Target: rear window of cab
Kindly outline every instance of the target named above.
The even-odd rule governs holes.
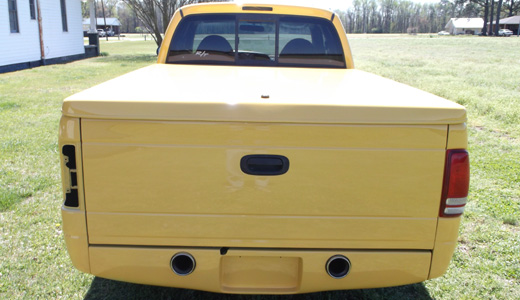
[[[248,66],[276,66],[334,68],[346,68],[342,46],[338,35],[331,21],[322,18],[295,16],[259,14],[199,14],[184,17],[177,27],[169,48],[166,63],[175,64],[243,65]]]

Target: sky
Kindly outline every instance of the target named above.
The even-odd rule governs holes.
[[[235,2],[250,3],[269,3],[286,4],[308,6],[317,7],[326,9],[335,10],[337,9],[342,10],[347,10],[350,6],[353,0],[235,0]],[[427,3],[438,2],[441,0],[411,0],[412,2]]]

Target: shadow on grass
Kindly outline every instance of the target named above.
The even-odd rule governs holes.
[[[415,299],[419,299],[432,300],[428,292],[422,283],[389,288],[335,291],[292,295],[240,295],[222,294],[191,290],[142,285],[116,281],[95,277],[88,292],[85,296],[84,300],[105,299],[162,299],[166,300],[187,299],[200,300],[204,299],[221,300],[240,300],[244,299],[263,300],[311,300],[326,299],[330,300],[337,299]]]

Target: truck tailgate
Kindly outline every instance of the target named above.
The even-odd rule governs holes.
[[[358,125],[167,121],[151,120],[144,121],[89,119],[84,117],[81,121],[84,181],[89,243],[101,245],[133,245],[235,247],[380,249],[431,249],[434,242],[442,183],[448,125]],[[277,176],[246,175],[240,168],[241,157],[252,154],[283,155],[291,162],[287,173]]]

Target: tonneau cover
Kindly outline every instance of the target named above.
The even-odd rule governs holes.
[[[426,92],[359,70],[216,66],[176,65],[155,64],[119,77],[69,97],[64,101],[62,114],[73,117],[100,119],[122,119],[145,120],[249,122],[306,123],[329,124],[459,124],[466,121],[466,111],[462,106]]]

